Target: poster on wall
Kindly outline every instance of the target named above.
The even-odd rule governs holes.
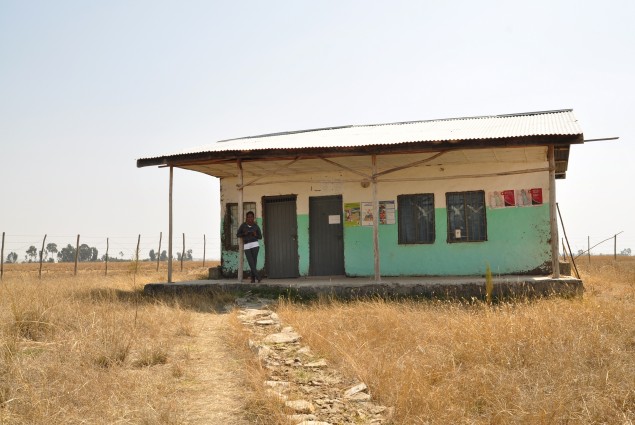
[[[531,204],[534,205],[542,205],[543,203],[543,199],[542,188],[533,188],[529,190],[531,198]]]
[[[361,205],[361,221],[363,226],[372,226],[373,224],[373,203],[371,202],[362,202]]]
[[[346,227],[359,226],[360,224],[360,203],[359,202],[355,203],[344,203],[345,216],[345,220],[344,224]]]
[[[530,197],[529,190],[527,189],[518,189],[515,191],[516,205],[519,207],[523,207],[530,206],[532,205]]]
[[[490,208],[503,208],[504,206],[504,202],[503,197],[500,191],[489,192],[489,200]]]
[[[512,207],[516,206],[514,192],[514,190],[505,190],[501,192],[502,198],[503,196],[504,206],[507,207]]]
[[[389,201],[379,201],[379,224],[382,225],[395,224],[395,200]]]

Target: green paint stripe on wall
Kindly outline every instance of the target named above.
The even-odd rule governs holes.
[[[434,275],[484,275],[485,265],[489,263],[494,274],[505,274],[524,273],[541,268],[551,260],[550,245],[549,205],[523,208],[487,209],[488,238],[487,242],[455,243],[446,243],[447,217],[445,208],[435,208],[436,236],[434,244],[398,245],[398,234],[397,225],[379,225],[379,242],[381,262],[381,274],[385,276]],[[346,274],[350,276],[372,276],[374,272],[372,226],[358,226],[344,228],[344,254]],[[309,214],[297,215],[298,234],[299,274],[303,276],[309,275]],[[236,272],[238,264],[238,252],[223,250],[221,254],[225,271]],[[259,270],[264,267],[265,248],[263,238],[258,263]],[[258,218],[258,224],[262,227],[262,221]]]
[[[436,236],[434,244],[398,245],[398,234],[397,225],[380,225],[379,230],[380,266],[381,274],[385,276],[432,275],[479,275],[484,274],[486,264],[490,263],[493,273],[503,274],[524,273],[543,267],[545,263],[550,261],[550,243],[549,208],[547,204],[537,207],[525,208],[487,209],[488,241],[484,242],[458,243],[446,243],[447,217],[446,208],[435,209]],[[372,226],[345,227],[345,265],[347,274],[354,276],[370,276],[374,275],[373,260]]]

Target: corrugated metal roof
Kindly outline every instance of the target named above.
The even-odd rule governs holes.
[[[460,140],[494,139],[533,136],[560,135],[581,135],[582,131],[571,109],[501,115],[458,118],[366,125],[356,125],[287,132],[225,140],[206,145],[175,152],[161,157],[210,152],[268,150],[315,148],[359,147],[378,145],[389,145],[413,142],[434,142]]]

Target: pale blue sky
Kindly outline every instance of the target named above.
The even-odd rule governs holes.
[[[103,254],[106,236],[111,238],[111,256],[122,250],[128,258],[141,232],[144,254],[158,243],[159,231],[167,232],[168,170],[136,167],[136,158],[159,155],[224,139],[272,132],[350,124],[361,124],[573,108],[587,138],[621,136],[618,142],[598,142],[572,147],[567,180],[558,182],[558,199],[574,249],[585,248],[589,234],[592,244],[620,231],[618,250],[635,246],[634,202],[632,196],[635,120],[630,116],[635,110],[635,5],[632,1],[432,2],[399,1],[249,2],[175,1],[0,1],[0,231],[8,233],[5,254],[12,249],[22,257],[29,245],[39,245],[44,234],[60,245],[72,242],[77,234]],[[207,257],[219,257],[218,181],[208,176],[177,170],[175,174],[175,233],[179,250],[183,231],[195,256],[202,256],[202,234],[208,235]],[[601,246],[603,252],[612,252],[612,243]]]

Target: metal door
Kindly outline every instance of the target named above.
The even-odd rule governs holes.
[[[296,199],[295,195],[288,196],[264,197],[264,217],[265,265],[268,278],[293,278],[299,276],[298,259],[297,232]]]
[[[342,198],[340,195],[309,198],[309,226],[310,248],[310,274],[315,276],[336,275],[344,275],[344,267],[343,233],[342,212]]]

